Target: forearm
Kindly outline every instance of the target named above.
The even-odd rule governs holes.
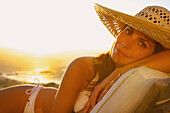
[[[169,71],[170,73],[170,50],[167,50],[160,52],[151,56],[147,57],[143,59],[130,64],[123,67],[121,67],[125,69],[125,71],[128,70],[132,69],[137,67],[144,66],[154,69],[164,72],[168,73]]]
[[[103,83],[107,84],[119,74],[123,74],[130,70],[130,69],[137,68],[137,67],[144,66],[154,69],[164,72],[166,72],[166,73],[170,72],[170,50],[166,50],[164,51],[163,51],[153,55],[140,60],[127,65],[116,69],[105,79],[104,78]],[[105,87],[105,86],[106,85],[102,86]]]
[[[100,94],[110,82],[116,78],[120,73],[121,75],[134,68],[136,68],[142,66],[146,66],[150,68],[151,68],[165,72],[170,72],[170,50],[166,50],[164,51],[163,51],[148,57],[132,63],[115,69],[112,73],[101,82],[97,85],[95,87],[93,93],[92,93],[89,101],[86,107],[86,110],[84,111],[88,111],[91,107],[91,110],[96,104],[98,98]]]

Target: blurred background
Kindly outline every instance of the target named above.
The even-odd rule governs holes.
[[[126,13],[130,15],[134,15],[142,9],[147,6],[152,5],[158,5],[170,9],[170,0],[102,0],[36,0],[1,0],[0,3],[0,88],[18,84],[33,83],[35,78],[39,78],[41,84],[45,86],[49,86],[56,87],[60,84],[64,72],[71,61],[78,57],[85,56],[95,56],[101,53],[109,51],[115,39],[104,26],[103,26],[94,10],[94,2],[99,4],[118,11]]]

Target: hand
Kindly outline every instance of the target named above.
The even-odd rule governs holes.
[[[84,113],[87,113],[91,111],[96,104],[96,101],[100,93],[103,89],[104,87],[103,88],[101,84],[97,84],[99,85],[96,85],[91,95],[89,100],[86,104],[85,106],[85,110]]]
[[[105,87],[111,82],[111,84],[113,83],[114,85],[115,81],[116,80],[120,77],[116,78],[119,74],[122,74],[128,70],[128,67],[127,69],[125,68],[116,68],[112,73],[101,82],[97,85],[95,87],[92,93],[91,94],[89,101],[86,103],[85,108],[85,113],[87,113],[91,111],[94,107],[98,101],[97,102],[98,98],[98,96],[100,101],[102,97],[103,98],[104,95],[106,94],[107,90],[104,91]],[[108,87],[110,90],[109,86],[110,87],[113,85],[109,85]],[[101,93],[102,91],[103,93],[102,95]],[[116,79],[113,81],[111,80]],[[100,96],[99,98],[100,95],[101,94],[101,98]]]
[[[120,74],[114,78],[105,88],[100,95],[97,101],[97,103],[101,100],[108,91],[112,86],[122,75],[123,74]]]
[[[94,107],[103,97],[111,87],[121,76],[121,74],[117,74],[119,75],[115,74],[118,76],[114,77],[114,78],[110,83],[110,78],[102,81],[100,84],[96,85],[91,95],[89,101],[86,103],[85,108],[85,113],[87,113],[91,111]]]

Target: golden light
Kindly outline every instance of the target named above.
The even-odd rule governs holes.
[[[1,16],[0,21],[0,32],[1,30],[0,37],[1,37],[0,42],[0,46],[3,47],[19,50],[30,53],[36,56],[41,56],[51,54],[67,52],[87,50],[88,51],[95,50],[99,50],[104,51],[110,49],[115,39],[101,23],[94,9],[94,3],[98,3],[104,6],[107,6],[113,9],[132,15],[136,14],[137,10],[142,9],[144,6],[154,4],[160,5],[170,8],[170,0],[142,0],[139,2],[135,2],[138,0],[123,0],[123,3],[115,0],[84,0],[83,3],[79,0],[71,1],[68,0],[66,5],[64,0],[56,1],[58,0],[51,0],[50,2],[47,0],[22,0],[22,2],[19,0],[0,0],[0,6],[1,10],[0,11]]]
[[[43,68],[39,68],[35,69],[36,73],[38,74],[42,71],[49,70],[49,67],[45,67]]]
[[[38,76],[32,76],[26,80],[29,82],[37,84],[38,82],[41,83],[48,83],[50,81],[44,78],[40,75],[36,75]],[[37,80],[35,79],[39,79],[39,81]]]
[[[38,84],[36,83],[46,83],[50,82],[50,80],[46,78],[47,77],[40,74],[38,74],[42,71],[48,70],[49,68],[50,67],[46,67],[42,68],[39,68],[35,69],[36,75],[31,76],[26,80],[29,82]],[[38,80],[37,81],[37,79],[38,79]]]

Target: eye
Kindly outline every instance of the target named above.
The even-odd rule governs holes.
[[[144,42],[140,41],[139,44],[141,47],[146,48],[146,44]]]
[[[126,31],[125,29],[126,34],[131,35],[132,34],[131,30],[127,28]]]

